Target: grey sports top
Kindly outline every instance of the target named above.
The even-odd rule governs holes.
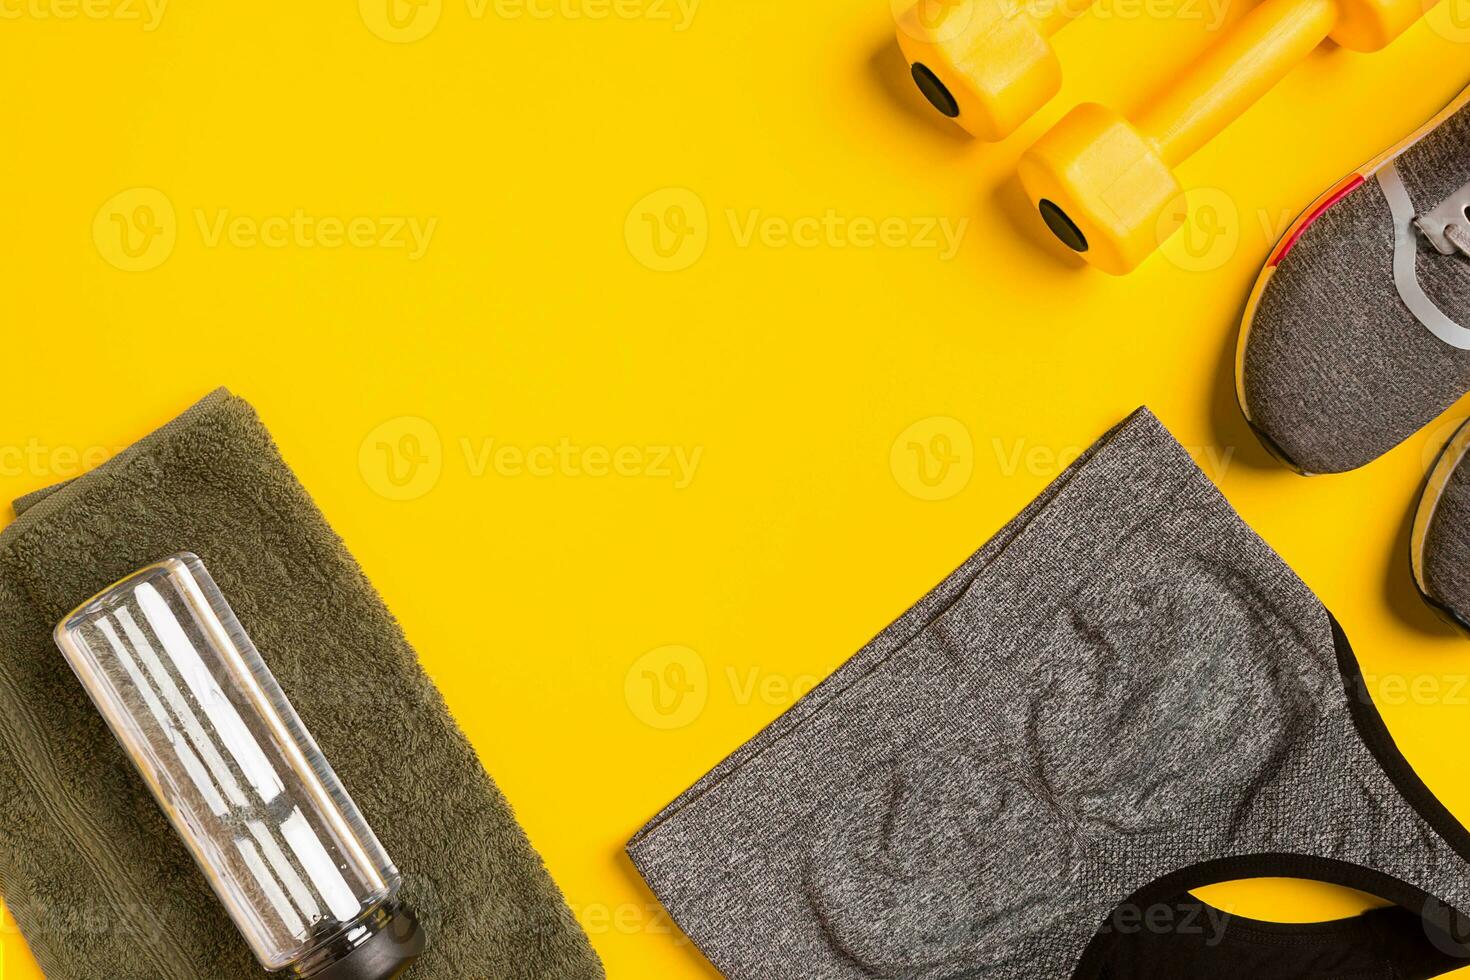
[[[1422,916],[1426,937],[1448,949],[1470,904],[1470,838],[1404,762],[1362,686],[1357,663],[1342,630],[1317,598],[1241,519],[1150,412],[1141,409],[1106,435],[970,559],[811,693],[659,813],[628,845],[629,856],[682,928],[729,980],[888,978],[895,980],[1099,978],[1117,936],[1102,927],[1120,906],[1142,908],[1207,883],[1267,875],[1317,879],[1369,890]]]

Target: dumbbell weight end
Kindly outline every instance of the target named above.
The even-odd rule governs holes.
[[[1049,41],[1051,35],[1090,7],[1096,0],[919,0],[899,17],[897,37],[917,87],[934,107],[979,139],[997,142],[1012,133],[1055,95],[1061,86],[1061,68]]]
[[[1413,22],[1426,10],[1421,0],[1264,0],[1131,121],[1098,105],[1077,106],[1022,156],[1019,173],[1033,204],[1056,236],[1093,265],[1118,275],[1132,270],[1183,225],[1187,217],[1183,190],[1173,170],[1256,101],[1329,36],[1345,46],[1376,51]]]

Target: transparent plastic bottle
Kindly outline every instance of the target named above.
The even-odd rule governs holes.
[[[84,603],[55,629],[56,643],[129,755],[265,970],[324,980],[384,980],[400,976],[425,948],[425,938],[412,913],[398,902],[400,875],[279,687],[199,558],[185,552],[146,567]]]

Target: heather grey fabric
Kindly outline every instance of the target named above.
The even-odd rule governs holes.
[[[1420,559],[1422,577],[1419,586],[1428,600],[1449,614],[1464,627],[1470,630],[1470,465],[1463,456],[1436,498],[1425,498],[1419,506],[1432,508],[1432,515],[1425,534]]]
[[[795,706],[665,808],[627,846],[633,862],[683,929],[728,980],[1024,980],[1097,975],[1103,966],[1094,936],[1114,908],[1172,884],[1170,896],[1212,880],[1281,873],[1350,883],[1419,907],[1436,895],[1452,909],[1470,908],[1470,842],[1425,800],[1407,803],[1380,757],[1359,736],[1331,619],[1313,594],[1244,523],[1153,416],[1142,409],[1105,436],[976,554]]]
[[[1258,431],[1295,467],[1309,473],[1337,472],[1357,467],[1383,454],[1436,417],[1470,389],[1470,351],[1453,348],[1433,335],[1407,308],[1393,280],[1394,222],[1380,182],[1370,178],[1323,213],[1300,237],[1265,288],[1246,340],[1241,379],[1246,411]],[[1418,215],[1428,212],[1470,180],[1470,108],[1465,106],[1393,162]],[[1441,255],[1421,237],[1418,242],[1417,277],[1432,303],[1463,326],[1470,327],[1470,257]]]

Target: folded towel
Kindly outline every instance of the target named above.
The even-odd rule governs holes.
[[[117,579],[163,556],[190,549],[205,561],[308,728],[404,875],[403,898],[420,914],[432,943],[406,980],[585,980],[605,973],[562,897],[380,599],[282,459],[249,405],[220,390],[90,474],[17,501],[17,520],[0,534],[0,891],[49,980],[257,980],[265,976],[51,640],[52,626],[74,606]]]

